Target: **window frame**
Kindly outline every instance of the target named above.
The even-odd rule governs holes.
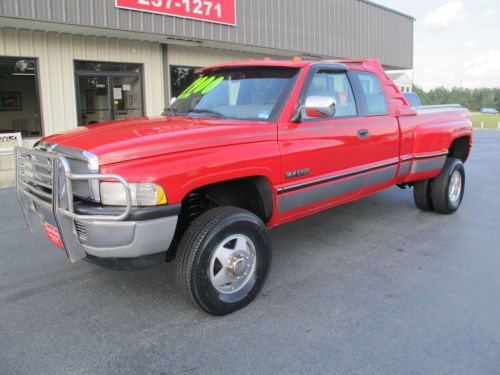
[[[301,113],[300,116],[300,123],[305,123],[323,121],[331,121],[362,117],[361,109],[359,105],[358,93],[355,86],[353,84],[349,69],[345,65],[339,64],[316,64],[311,67],[304,82],[299,95],[297,108],[300,108],[304,104],[307,97],[307,93],[312,82],[317,73],[321,71],[331,71],[337,73],[341,73],[345,74],[350,85],[354,100],[357,114],[355,115],[344,116],[328,118],[318,118],[304,119]]]
[[[34,136],[26,136],[22,135],[23,139],[37,139],[44,138],[46,135],[44,120],[43,108],[43,104],[41,94],[41,88],[39,68],[40,64],[39,63],[40,58],[36,57],[22,56],[0,55],[0,59],[10,59],[15,60],[13,59],[22,60],[24,59],[29,60],[33,60],[35,63],[35,86],[38,110],[39,110],[39,123],[40,127],[39,134]]]
[[[379,78],[375,73],[367,71],[355,70],[350,70],[349,74],[355,90],[359,99],[359,106],[361,113],[362,117],[380,117],[389,115],[389,108],[388,104],[387,97],[383,89],[383,86]],[[385,112],[375,113],[371,113],[368,108],[367,99],[366,95],[359,79],[359,75],[364,75],[371,75],[376,81],[379,85],[382,90],[382,94],[384,98],[386,108]]]

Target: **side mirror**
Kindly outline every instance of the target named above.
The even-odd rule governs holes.
[[[326,96],[308,96],[303,107],[303,108],[307,117],[312,118],[333,118],[336,113],[336,102],[335,98]]]

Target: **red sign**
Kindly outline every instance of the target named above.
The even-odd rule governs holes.
[[[236,7],[235,0],[115,0],[116,7],[125,9],[142,11],[173,16],[193,19],[236,26]]]
[[[54,228],[54,227],[47,223],[44,223],[45,231],[48,239],[59,247],[63,249],[63,244],[58,229]]]

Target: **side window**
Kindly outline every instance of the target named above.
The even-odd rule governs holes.
[[[352,72],[353,75],[357,80],[364,96],[363,101],[366,108],[366,115],[369,116],[385,115],[388,114],[387,102],[381,85],[377,77],[373,73],[357,72]]]
[[[356,106],[351,86],[346,73],[323,70],[317,72],[311,81],[307,91],[306,97],[315,96],[324,96],[333,97],[336,102],[336,112],[335,117],[341,117],[356,116],[357,114]],[[304,112],[303,119],[305,120],[309,119]]]

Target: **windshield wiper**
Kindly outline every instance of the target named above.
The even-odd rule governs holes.
[[[215,117],[221,118],[225,118],[226,116],[220,112],[215,110],[207,109],[191,109],[187,112],[190,113],[203,114],[207,114],[211,115]]]

